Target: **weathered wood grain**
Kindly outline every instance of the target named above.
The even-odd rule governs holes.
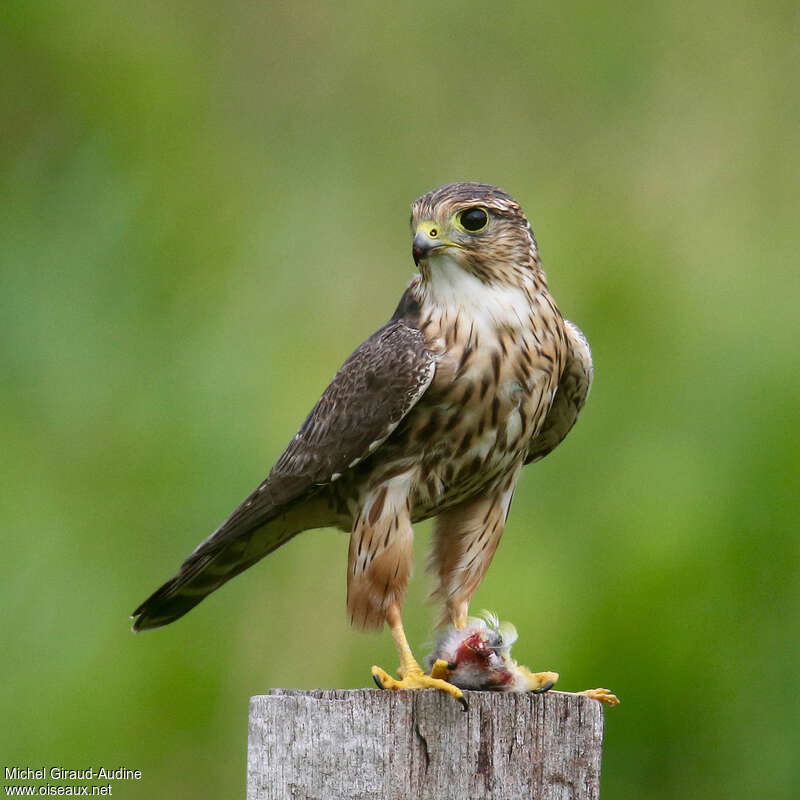
[[[562,693],[532,694],[465,692],[471,709],[466,714],[452,698],[436,691],[319,690],[307,692],[275,690],[270,694],[251,698],[249,723],[247,800],[368,800],[452,799],[535,800],[594,800],[599,794],[603,717],[602,704],[590,698]]]

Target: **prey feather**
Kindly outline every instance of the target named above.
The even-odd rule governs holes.
[[[442,630],[431,653],[426,657],[426,666],[435,674],[462,689],[510,692],[545,692],[550,690],[559,678],[558,673],[548,671],[535,673],[511,657],[511,648],[518,638],[516,627],[511,622],[501,622],[496,614],[485,610],[477,617],[468,617],[466,625],[460,629],[450,625]],[[606,689],[592,689],[579,692],[610,706],[618,705],[617,697]]]

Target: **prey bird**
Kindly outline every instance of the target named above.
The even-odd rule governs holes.
[[[350,533],[347,572],[347,612],[353,627],[364,629],[390,628],[400,658],[399,681],[375,665],[371,670],[378,687],[396,689],[438,687],[464,702],[461,690],[445,679],[448,670],[438,663],[429,675],[416,662],[404,632],[401,615],[412,564],[413,523],[436,517],[430,565],[438,584],[434,594],[442,607],[442,620],[461,630],[467,625],[469,602],[485,574],[502,535],[521,469],[551,452],[572,428],[589,392],[594,370],[588,342],[577,326],[563,318],[549,292],[532,229],[519,204],[502,189],[476,182],[446,184],[421,196],[411,206],[412,255],[419,272],[413,277],[390,320],[349,355],[268,475],[215,532],[197,546],[173,576],[134,611],[134,631],[163,626],[181,617],[214,590],[304,530],[330,526]]]

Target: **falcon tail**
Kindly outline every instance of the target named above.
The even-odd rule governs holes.
[[[330,512],[324,497],[299,499],[292,507],[272,508],[255,518],[245,515],[250,506],[244,504],[214,533],[201,543],[183,563],[176,575],[161,586],[133,612],[133,632],[164,626],[183,616],[209,594],[304,530],[331,525]]]
[[[161,586],[133,612],[133,632],[167,625],[185,614],[212,592],[274,550],[295,534],[287,531],[279,518],[246,536],[216,544],[210,539],[205,542],[183,562],[177,574]]]

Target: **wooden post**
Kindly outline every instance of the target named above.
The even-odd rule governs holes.
[[[273,690],[271,694],[251,698],[249,722],[247,800],[404,800],[423,798],[434,800],[520,800],[524,798],[569,800],[598,799],[603,727],[602,704],[584,696],[554,692],[541,695],[512,693],[465,692],[470,707],[466,714],[452,698],[438,691],[319,690],[313,691]]]

